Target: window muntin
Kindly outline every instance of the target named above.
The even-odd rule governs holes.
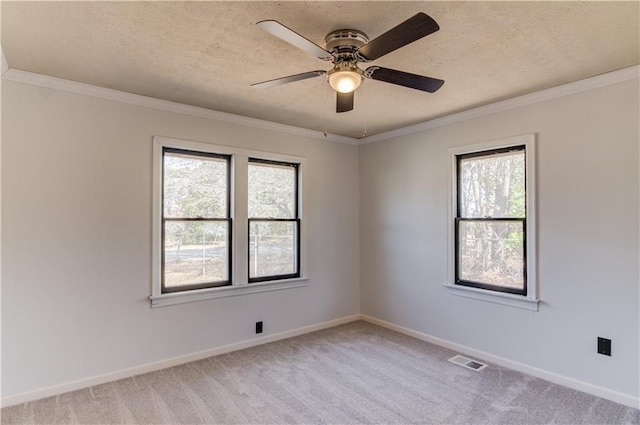
[[[162,217],[161,292],[164,293],[231,285],[231,226],[230,203],[230,156],[165,147],[162,148]]]
[[[309,276],[305,275],[308,260],[303,217],[303,189],[307,167],[305,158],[288,155],[154,136],[153,150],[152,266],[151,307],[160,307],[197,301],[303,287],[308,284]],[[294,219],[288,218],[291,214],[276,216],[273,224],[281,223],[286,229],[277,229],[269,232],[293,234],[294,238],[285,239],[278,248],[282,251],[286,250],[293,251],[294,261],[289,260],[276,272],[284,274],[256,278],[249,282],[249,206],[248,167],[250,158],[256,158],[253,163],[268,164],[288,171],[291,177],[282,179],[295,184],[295,200],[289,210],[295,208]],[[191,181],[193,187],[181,188],[167,184],[165,193],[165,152],[179,158],[208,160],[218,164],[217,169],[226,168],[226,173],[219,173],[212,179],[225,187],[224,191],[205,190],[211,185],[191,175],[185,181]],[[166,289],[163,282],[165,266],[164,260],[169,271],[169,261],[177,259],[177,241],[166,239],[179,231],[188,231],[195,240],[202,241],[190,253],[197,265],[178,272],[199,273],[188,282],[170,281]],[[217,264],[227,264],[228,281],[218,281],[225,272],[224,268],[210,267],[212,254],[217,252]],[[180,202],[181,196],[190,191],[198,194],[196,201]],[[222,254],[220,247],[226,241],[230,249]],[[294,175],[290,173],[292,167],[298,171]],[[200,266],[205,259],[204,273]],[[295,234],[289,229],[292,225],[295,229]],[[167,199],[166,209],[164,202],[165,194]],[[192,228],[184,229],[189,224]]]
[[[457,178],[456,187],[457,195],[455,225],[455,284],[527,296],[526,250],[526,158],[525,145],[499,149],[456,155]]]
[[[249,250],[248,261],[249,283],[299,277],[300,249],[300,230],[298,188],[299,164],[267,160],[249,157],[248,170],[248,198]]]

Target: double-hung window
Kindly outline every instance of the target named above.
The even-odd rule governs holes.
[[[249,158],[248,171],[248,212],[249,234],[249,282],[256,282],[299,277],[299,244],[300,222],[298,216],[298,164],[254,158]]]
[[[304,158],[158,137],[154,137],[154,172],[152,254],[152,306],[160,306],[192,301],[306,286],[305,245],[303,240],[302,175],[305,169]]]
[[[231,285],[231,250],[230,179],[230,156],[210,153],[162,147],[162,237],[161,286],[164,293]]]
[[[535,212],[533,191],[534,175],[533,171],[534,139],[531,135],[460,148],[451,149],[452,178],[451,197],[450,268],[451,278],[448,286],[455,289],[455,293],[501,303],[515,305],[530,309],[537,309],[535,278],[535,232],[533,216]]]

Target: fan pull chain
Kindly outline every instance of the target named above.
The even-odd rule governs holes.
[[[364,95],[363,122],[364,129],[363,133],[362,138],[366,138],[367,136],[367,130],[368,122],[367,124],[368,110],[368,104],[367,87],[367,83],[363,84],[364,91]]]
[[[326,75],[324,79],[320,79],[322,86],[322,88],[325,92],[324,100],[324,104],[323,107],[325,111],[324,124],[324,129],[325,127],[323,134],[326,139],[328,135],[328,133],[327,124],[329,120],[329,114],[328,110],[326,106],[327,104],[327,100],[330,94],[329,90],[327,89],[328,85],[328,78]]]

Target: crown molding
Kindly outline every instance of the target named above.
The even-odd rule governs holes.
[[[640,65],[637,65],[528,94],[489,104],[404,127],[384,132],[358,139],[350,137],[302,128],[218,111],[145,96],[25,71],[9,68],[2,50],[2,80],[17,82],[60,90],[78,94],[197,117],[296,135],[309,138],[353,145],[360,145],[387,140],[488,115],[602,87],[622,82],[640,78]]]
[[[3,80],[21,83],[43,87],[130,104],[202,118],[236,124],[244,126],[274,131],[327,141],[356,145],[360,144],[358,139],[345,136],[318,131],[232,114],[170,101],[97,86],[40,74],[9,68],[2,76]],[[4,54],[3,56],[3,71],[4,69]]]
[[[359,144],[364,144],[382,141],[416,133],[429,129],[445,126],[459,122],[477,118],[504,111],[590,90],[622,82],[640,78],[640,64],[596,76],[512,98],[437,118],[420,123],[380,133],[361,139]]]

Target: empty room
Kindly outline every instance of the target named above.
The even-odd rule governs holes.
[[[113,2],[1,1],[0,6],[2,60],[0,166],[0,400],[1,424],[548,424],[640,424],[640,2],[421,2],[295,1]]]

